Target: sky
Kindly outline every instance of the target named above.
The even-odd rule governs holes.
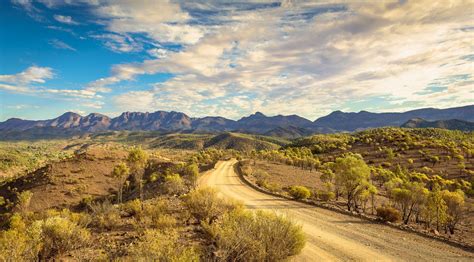
[[[369,1],[184,1],[106,0],[6,0],[0,3],[0,122],[12,117],[28,119],[51,119],[69,110],[84,115],[95,112],[116,116],[125,111],[153,112],[159,110],[183,112],[193,117],[220,116],[235,119],[259,111],[267,115],[296,114],[312,120],[336,110],[382,112],[407,110],[425,107],[445,108],[474,104],[474,2],[461,0]]]

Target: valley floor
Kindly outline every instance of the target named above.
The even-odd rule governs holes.
[[[218,188],[224,196],[243,201],[249,209],[260,209],[271,210],[287,215],[302,225],[308,239],[306,246],[298,257],[294,258],[295,261],[313,261],[317,260],[332,261],[345,261],[350,260],[367,261],[474,261],[474,253],[450,246],[441,242],[379,224],[374,223],[354,217],[297,202],[274,197],[257,191],[245,185],[234,171],[233,166],[236,162],[235,160],[218,162],[215,169],[208,171],[201,179],[200,184]]]

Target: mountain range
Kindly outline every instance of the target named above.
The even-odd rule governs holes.
[[[259,112],[237,120],[233,120],[220,117],[213,117],[193,118],[181,112],[175,112],[157,111],[152,113],[132,112],[125,112],[114,118],[98,113],[92,113],[86,116],[82,116],[76,113],[68,112],[56,118],[48,120],[25,120],[17,118],[12,118],[0,123],[0,139],[16,138],[67,136],[76,134],[118,130],[205,133],[213,133],[227,131],[231,131],[293,138],[316,133],[350,132],[370,128],[389,126],[412,126],[416,124],[406,122],[420,117],[423,121],[456,120],[469,122],[474,122],[474,105],[461,107],[444,109],[426,108],[398,113],[373,113],[365,111],[347,113],[339,111],[335,111],[326,116],[319,118],[314,121],[295,115],[287,115],[267,116]],[[435,124],[436,127],[446,127],[446,125]]]

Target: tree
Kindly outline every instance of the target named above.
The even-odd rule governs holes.
[[[134,147],[129,151],[128,160],[130,164],[132,173],[135,179],[136,187],[137,185],[139,189],[140,199],[143,200],[143,181],[144,169],[146,166],[148,159],[148,154],[140,147]]]
[[[353,154],[349,154],[344,157],[337,158],[334,164],[334,170],[336,175],[335,179],[335,183],[343,192],[347,198],[347,207],[349,212],[353,206],[357,209],[357,207],[354,202],[354,201],[362,191],[362,187],[366,184],[371,184],[368,180],[370,175],[370,169],[364,161],[360,155]]]
[[[127,179],[130,173],[130,170],[126,164],[126,163],[121,162],[119,165],[115,166],[112,173],[113,177],[116,177],[119,181],[119,189],[117,199],[118,203],[122,203],[123,199],[122,200],[123,193],[123,189],[125,182]]]
[[[428,226],[434,221],[436,224],[436,228],[439,232],[439,227],[445,223],[447,218],[447,208],[446,203],[443,198],[438,184],[435,184],[433,188],[428,197],[427,202],[425,209],[426,216],[428,221]]]
[[[444,189],[441,193],[442,198],[445,202],[447,207],[447,217],[446,226],[450,233],[454,235],[455,228],[458,223],[462,218],[464,205],[465,203],[465,199],[463,191],[459,190],[452,192]]]
[[[402,212],[402,218],[404,223],[407,225],[414,211],[419,210],[419,208],[425,201],[429,194],[428,188],[427,190],[422,183],[414,182],[407,182],[403,184],[402,188],[394,188],[391,192],[391,196],[393,199],[399,206]]]

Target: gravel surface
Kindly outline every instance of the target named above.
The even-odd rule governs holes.
[[[313,206],[268,195],[257,191],[245,185],[234,171],[233,166],[236,162],[235,160],[218,162],[216,168],[205,173],[200,180],[200,184],[218,188],[222,195],[242,201],[250,209],[259,209],[270,210],[285,214],[296,222],[302,225],[307,237],[307,243],[301,254],[293,259],[293,261],[406,261],[474,261],[474,253],[457,248],[441,242],[379,224]]]

